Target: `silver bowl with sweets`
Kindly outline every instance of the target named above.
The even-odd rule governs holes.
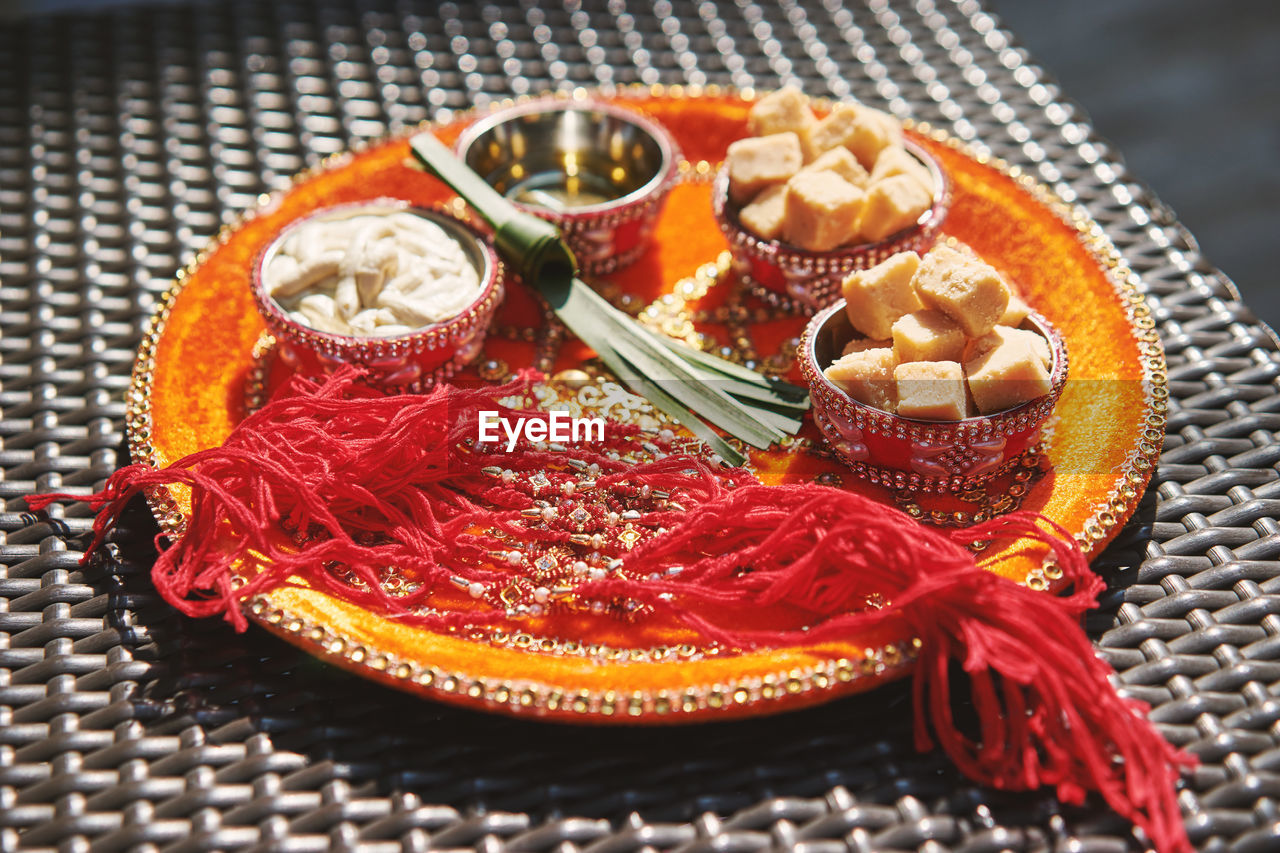
[[[324,375],[347,363],[364,369],[367,384],[389,392],[420,392],[442,381],[479,355],[493,315],[504,294],[503,266],[489,242],[469,225],[442,211],[413,207],[394,198],[325,208],[288,225],[268,245],[254,265],[251,284],[257,307],[278,343],[280,358],[295,371],[312,376]]]
[[[713,213],[730,246],[735,271],[761,298],[777,306],[810,314],[837,299],[842,279],[902,251],[925,251],[932,245],[945,218],[949,201],[949,184],[942,166],[927,150],[907,136],[897,118],[861,104],[839,103],[820,119],[799,90],[788,88],[770,94],[755,104],[748,114],[748,136],[731,144],[713,186]]]
[[[800,368],[810,387],[815,422],[833,451],[860,477],[896,490],[944,493],[963,493],[1003,473],[1038,442],[1042,427],[1062,393],[1068,373],[1068,355],[1062,337],[1047,320],[1013,295],[997,272],[974,256],[940,245],[921,258],[908,251],[851,276],[846,296],[812,317],[801,340]]]

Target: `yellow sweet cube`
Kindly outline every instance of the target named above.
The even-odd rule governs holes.
[[[990,332],[1007,309],[1010,295],[1009,288],[995,269],[974,257],[946,246],[935,246],[922,260],[913,280],[914,288],[925,305],[945,314],[958,323],[968,337],[979,337]],[[889,180],[904,180],[900,177]]]
[[[800,134],[805,160],[811,162],[827,151],[844,146],[846,141],[851,135],[856,111],[852,104],[837,103],[826,117],[816,121]]]
[[[1034,333],[1023,330],[1007,330],[1024,333],[1017,335],[1000,335],[1001,343],[965,365],[969,390],[979,411],[984,414],[997,413],[1048,393],[1051,387],[1049,373],[1042,358],[1024,334],[1040,337]]]
[[[893,372],[898,398],[897,413],[901,416],[925,420],[946,421],[963,419],[966,415],[967,400],[964,373],[959,363],[954,361],[931,361],[898,364]]]
[[[933,178],[928,168],[903,148],[892,146],[881,151],[870,174],[870,183],[874,184],[893,176],[904,175],[913,179],[927,192],[932,196],[934,192]]]
[[[1031,348],[1047,370],[1051,370],[1052,362],[1052,351],[1048,342],[1041,334],[1033,330],[1009,327],[999,323],[988,334],[969,341],[965,351],[965,362],[969,362],[1007,343],[1021,341]]]
[[[842,355],[847,355],[851,353],[862,352],[871,349],[893,349],[893,341],[890,339],[883,339],[879,340],[859,337],[855,337],[847,343],[842,349]]]
[[[902,363],[930,361],[958,361],[963,357],[966,339],[963,331],[957,323],[940,312],[926,309],[905,315],[895,322],[892,327],[893,348],[898,361]]]
[[[854,399],[883,410],[893,412],[896,398],[896,385],[894,374],[896,362],[892,349],[886,347],[869,349],[844,355],[824,370],[824,375]]]
[[[872,168],[880,152],[893,141],[894,137],[890,126],[879,112],[860,105],[841,103],[835,105],[830,114],[812,125],[801,136],[807,161],[812,161],[827,151],[840,147],[846,147],[867,171]]]
[[[730,197],[738,204],[745,204],[768,186],[784,182],[797,173],[803,164],[799,137],[792,131],[767,136],[747,138],[736,141],[729,146],[726,159],[728,167]]]
[[[889,145],[901,148],[903,144],[904,134],[902,123],[899,119],[887,112],[869,107],[862,106],[862,116],[870,118],[880,123],[887,136]]]
[[[846,312],[852,326],[864,336],[874,339],[891,339],[893,324],[901,317],[924,307],[912,286],[912,280],[920,263],[920,257],[914,252],[902,252],[894,255],[874,267],[852,273],[842,282],[842,292],[846,302]]]
[[[786,186],[784,234],[788,242],[810,251],[828,251],[850,241],[864,201],[864,192],[835,173],[825,172],[800,172],[789,179]]]
[[[932,206],[932,196],[916,181],[908,176],[895,175],[870,185],[857,229],[862,241],[876,242],[916,224],[922,214]]]
[[[866,169],[871,170],[874,166],[882,152],[891,148],[895,142],[901,145],[901,130],[895,119],[888,115],[866,107],[860,107],[850,135],[844,143]]]
[[[788,190],[786,184],[776,184],[765,189],[740,210],[739,219],[743,226],[760,238],[768,240],[778,239],[783,233],[786,209],[786,198]]]
[[[1027,303],[1016,295],[1011,293],[1008,305],[1004,313],[999,319],[998,324],[1003,326],[1018,327],[1029,315],[1031,310]]]
[[[751,109],[748,114],[748,128],[753,136],[763,136],[790,131],[798,134],[817,121],[810,108],[808,99],[797,87],[789,86],[776,91],[760,99]]]
[[[869,178],[869,174],[847,148],[837,147],[824,153],[802,168],[801,172],[816,171],[829,171],[835,173],[850,183],[861,188],[867,185]]]

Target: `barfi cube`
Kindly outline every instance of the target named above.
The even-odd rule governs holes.
[[[894,375],[898,399],[897,413],[901,416],[925,420],[946,421],[963,419],[966,415],[966,391],[964,374],[960,364],[954,361],[935,361],[931,362],[915,362],[896,365]]]
[[[894,255],[872,268],[854,272],[842,282],[842,293],[847,302],[846,312],[852,326],[864,336],[874,339],[891,339],[893,324],[904,315],[919,310],[924,307],[912,286],[912,281],[920,263],[920,257],[914,252],[902,252]]]
[[[893,341],[890,339],[883,339],[879,340],[859,337],[858,336],[846,343],[842,350],[842,355],[847,355],[851,353],[862,352],[871,349],[893,349]]]
[[[878,160],[880,154],[894,143],[895,139],[894,127],[898,127],[897,138],[900,143],[901,135],[900,128],[892,117],[873,109],[862,107],[858,111],[850,136],[844,143],[866,169],[871,170]]]
[[[966,340],[963,331],[957,323],[940,312],[926,309],[903,316],[892,325],[892,336],[895,355],[900,363],[931,361],[958,361],[963,357]]]
[[[946,246],[935,246],[922,260],[913,280],[914,288],[925,305],[946,315],[957,322],[969,337],[979,337],[988,333],[1004,313],[1008,305],[1010,290],[994,268],[972,256]],[[900,177],[889,180],[904,180]]]
[[[903,148],[890,146],[881,152],[870,174],[870,183],[877,183],[887,178],[902,175],[912,178],[927,192],[932,196],[934,193],[933,178],[928,168]]]
[[[932,196],[913,178],[903,175],[895,175],[870,185],[857,229],[862,240],[869,242],[876,242],[916,224],[922,214],[932,206]]]
[[[785,132],[800,133],[817,121],[810,108],[808,99],[797,87],[785,87],[760,99],[750,110],[748,116],[748,129],[753,136],[765,136]]]
[[[786,184],[784,233],[788,242],[810,251],[828,251],[850,241],[864,201],[863,191],[834,173],[825,172],[802,172],[792,177]]]
[[[768,240],[778,239],[783,234],[786,208],[787,184],[776,184],[765,189],[740,210],[739,219],[742,225],[758,237]]]
[[[853,185],[863,188],[868,184],[869,175],[849,150],[843,147],[838,147],[825,152],[803,168],[802,172],[817,171],[828,171],[833,172]]]
[[[801,136],[806,160],[811,161],[828,151],[840,147],[845,147],[854,155],[865,169],[871,170],[879,154],[892,140],[892,134],[888,125],[871,109],[846,103],[836,104],[830,114],[809,127]]]
[[[966,364],[965,368],[970,392],[979,411],[984,414],[1000,412],[1047,393],[1051,387],[1050,377],[1043,361],[1027,338],[1020,336],[1004,337],[999,345]]]
[[[1004,313],[998,321],[998,325],[1013,327],[1018,327],[1026,318],[1030,314],[1031,308],[1019,297],[1011,293],[1008,305]]]
[[[796,173],[803,164],[799,138],[795,133],[787,132],[766,136],[737,140],[729,146],[727,153],[730,197],[738,204],[745,204],[768,186],[784,182]]]
[[[902,123],[899,119],[887,112],[869,107],[863,106],[861,116],[873,119],[882,125],[888,138],[890,146],[902,147],[904,134]]]
[[[966,347],[965,357],[966,363],[975,359],[1006,343],[1017,341],[1021,341],[1028,345],[1040,360],[1047,370],[1051,370],[1052,360],[1052,352],[1048,342],[1040,333],[1029,329],[1020,329],[998,324],[988,334],[969,341]]]
[[[856,109],[853,105],[845,103],[837,103],[828,115],[809,126],[800,135],[806,162],[811,162],[826,152],[839,147],[843,147],[852,134],[852,129],[855,119]]]
[[[844,355],[824,370],[824,375],[854,399],[883,410],[893,412],[896,398],[896,384],[894,374],[896,362],[892,349],[886,347],[869,349]]]

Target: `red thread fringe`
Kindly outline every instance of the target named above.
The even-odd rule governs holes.
[[[632,467],[591,449],[574,448],[575,457],[600,466],[599,487],[625,482],[678,493],[688,512],[652,512],[646,521],[671,529],[625,555],[625,566],[681,565],[681,573],[645,581],[617,577],[583,583],[578,594],[639,601],[729,646],[762,647],[846,637],[889,623],[920,640],[913,682],[917,748],[928,751],[937,742],[968,777],[1002,789],[1031,789],[1052,784],[1063,801],[1077,804],[1091,790],[1144,830],[1158,851],[1191,850],[1174,793],[1179,768],[1195,765],[1195,758],[1168,745],[1146,720],[1144,704],[1119,697],[1078,620],[1103,587],[1067,533],[1039,515],[1018,511],[950,535],[925,527],[897,510],[837,489],[811,485],[762,486],[745,472],[718,470],[699,457],[679,455]],[[240,630],[247,625],[238,602],[281,584],[300,583],[436,628],[497,624],[504,615],[492,609],[411,617],[433,587],[455,579],[496,581],[504,575],[485,555],[499,545],[490,530],[528,536],[518,519],[531,500],[480,473],[495,457],[458,451],[459,441],[475,436],[478,410],[499,408],[506,415],[537,418],[545,413],[504,409],[493,401],[528,390],[529,376],[505,386],[466,389],[444,386],[425,396],[379,397],[361,391],[352,372],[344,370],[319,386],[302,379],[239,425],[223,446],[193,454],[160,471],[134,464],[114,473],[103,491],[93,496],[41,495],[27,498],[34,511],[60,499],[88,500],[100,513],[94,525],[96,547],[132,495],[176,483],[192,488],[192,510],[187,529],[202,531],[159,549],[152,578],[164,598],[189,616],[223,615]],[[1074,590],[1067,598],[1035,592],[975,566],[970,542],[1022,536],[1044,542]],[[813,614],[813,625],[805,632],[734,630],[703,616],[722,603],[796,606]],[[950,664],[955,659],[969,676],[981,734],[977,742],[960,733],[952,715]],[[392,597],[378,584],[378,566],[400,565],[423,580],[419,593]],[[564,464],[566,456],[525,449],[500,456],[503,466],[530,472]],[[248,559],[261,567],[242,587],[233,587],[234,569]],[[325,567],[343,563],[365,582],[353,587]],[[626,438],[636,428],[610,424],[611,433]],[[888,601],[881,610],[865,607],[871,594]],[[300,539],[280,536],[280,527],[308,533]]]

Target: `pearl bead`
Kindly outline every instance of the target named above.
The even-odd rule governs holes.
[[[503,482],[508,484],[514,481],[515,475],[513,471],[509,469],[504,469],[500,475]]]
[[[543,520],[549,522],[557,517],[557,510],[553,507],[544,507],[541,513]]]
[[[620,521],[620,517],[618,513],[614,511],[610,511],[606,517],[608,522],[610,526],[617,525]]]
[[[577,560],[572,565],[572,569],[574,573],[580,575],[585,574],[588,570],[588,565],[585,561]]]
[[[506,553],[506,560],[508,564],[513,566],[521,564],[522,556],[520,551],[513,550]]]
[[[529,615],[536,617],[543,615],[545,608],[540,604],[536,604],[529,606],[528,611]]]
[[[640,488],[639,493],[641,497],[646,499],[650,497],[652,491],[650,486],[645,485]]]
[[[590,578],[593,580],[603,580],[606,576],[605,570],[600,568],[591,568],[589,574]]]
[[[561,490],[565,496],[574,494],[575,489],[575,484],[571,481],[567,481],[561,485]]]
[[[661,440],[669,442],[675,439],[675,433],[670,429],[665,429],[665,428],[659,431],[658,436]]]
[[[545,603],[550,598],[550,591],[545,587],[539,587],[534,590],[533,595],[536,602]]]
[[[485,592],[485,586],[479,582],[472,582],[468,587],[469,594],[474,598],[481,598]]]

